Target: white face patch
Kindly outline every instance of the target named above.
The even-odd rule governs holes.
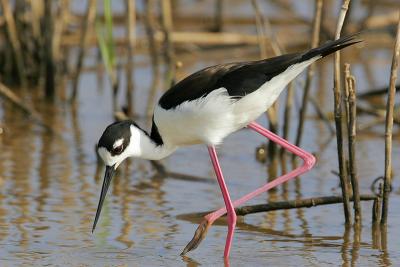
[[[123,138],[119,138],[121,139],[116,140],[113,145],[114,150],[117,146],[118,147],[123,144],[124,139]]]
[[[123,158],[121,155],[113,156],[110,153],[106,148],[102,147],[101,146],[98,150],[98,153],[104,162],[106,166],[111,166],[115,165],[115,169],[123,160]]]

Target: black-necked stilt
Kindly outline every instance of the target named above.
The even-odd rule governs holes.
[[[235,207],[264,192],[278,185],[302,174],[311,169],[315,162],[313,155],[293,145],[254,122],[265,111],[273,104],[287,84],[291,81],[308,66],[317,60],[334,52],[358,42],[354,35],[329,42],[319,47],[303,53],[288,54],[264,60],[217,65],[203,69],[189,76],[167,91],[160,99],[154,111],[151,133],[149,134],[132,121],[125,121],[113,123],[106,128],[98,143],[98,152],[105,163],[106,169],[99,202],[92,231],[95,229],[110,182],[116,169],[122,161],[128,157],[138,157],[151,160],[158,160],[166,157],[175,151],[178,147],[202,143],[207,144],[209,153],[226,206],[206,216],[198,228],[194,237],[184,250],[183,254],[195,248],[203,238],[208,227],[218,218],[227,213],[228,221],[228,233],[225,246],[224,257],[228,259],[236,220]],[[225,137],[244,127],[248,127],[295,154],[304,160],[304,165],[280,177],[237,200],[232,202],[218,161],[215,145],[220,144]]]

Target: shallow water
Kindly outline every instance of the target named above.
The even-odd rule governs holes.
[[[78,105],[74,108],[62,102],[53,105],[34,99],[30,102],[41,112],[46,123],[61,131],[61,136],[51,135],[0,98],[0,125],[3,129],[0,138],[0,266],[221,266],[227,228],[224,220],[215,223],[200,246],[185,257],[178,256],[192,236],[201,218],[185,214],[219,208],[224,204],[204,146],[183,147],[163,162],[169,171],[207,178],[194,180],[159,176],[148,161],[137,159],[128,161],[121,165],[108,194],[96,231],[92,235],[91,230],[101,188],[103,169],[97,169],[94,147],[105,126],[112,121],[111,102],[108,80],[89,71],[82,76]],[[380,237],[371,225],[372,202],[362,202],[363,226],[359,233],[345,227],[341,204],[255,214],[239,218],[230,259],[230,266],[391,266],[400,264],[400,190],[398,184],[400,142],[397,136],[393,144],[394,180],[390,203],[388,233]],[[329,132],[322,122],[310,119],[306,123],[302,148],[318,154],[318,162],[314,169],[300,178],[259,197],[249,203],[256,203],[331,195],[340,195],[339,180],[330,170],[337,170],[336,140],[329,137]],[[262,137],[247,130],[242,130],[228,137],[218,151],[232,197],[237,198],[263,184],[267,179],[267,165],[255,161],[255,148],[265,141]],[[370,186],[374,179],[383,174],[384,158],[384,138],[360,135],[357,144],[358,167],[361,193],[370,193]],[[136,71],[136,111],[143,111],[151,75],[148,67]],[[194,56],[198,63],[188,66],[187,74],[208,65],[226,61],[227,55],[218,52]],[[326,103],[324,111],[331,110],[330,69],[326,88],[317,92]],[[388,63],[377,68],[377,83],[385,86],[389,71]],[[232,49],[230,60],[245,58],[240,49]],[[296,123],[296,114],[293,114],[292,139]],[[364,79],[360,79],[359,88],[367,88]],[[374,127],[375,132],[383,133],[383,127]],[[360,67],[355,65],[354,72],[360,74]],[[147,125],[148,121],[141,119],[138,124]],[[385,53],[384,59],[387,63],[391,56]],[[263,117],[258,121],[265,125],[267,120]],[[309,107],[310,115],[315,111]]]
[[[111,121],[109,90],[100,91],[95,73],[86,73],[80,82],[87,87],[80,92],[79,104],[75,110],[64,104],[52,106],[35,100],[36,108],[46,114],[45,121],[63,132],[61,137],[54,136],[34,124],[7,103],[2,102],[1,117],[3,132],[1,136],[0,176],[0,262],[2,266],[27,265],[92,266],[172,266],[222,265],[226,228],[224,221],[213,226],[198,249],[184,257],[178,256],[194,232],[201,218],[181,215],[188,213],[215,209],[223,204],[219,189],[213,178],[193,181],[159,176],[148,162],[143,160],[131,160],[122,164],[109,192],[96,232],[92,234],[91,229],[102,181],[103,170],[97,170],[94,146],[104,127]],[[280,211],[250,215],[239,219],[230,262],[232,266],[251,266],[270,265],[299,266],[306,265],[323,266],[340,265],[379,266],[397,265],[400,261],[399,221],[400,207],[399,188],[394,178],[394,191],[391,195],[390,212],[387,240],[380,241],[372,234],[371,219],[372,202],[362,202],[363,225],[358,242],[352,229],[345,229],[341,204],[303,209]],[[328,135],[326,127],[320,122],[308,119],[302,147],[318,154],[318,163],[311,172],[279,189],[257,198],[251,203],[340,194],[339,181],[330,171],[337,169],[335,140],[331,139],[325,147]],[[255,148],[263,142],[263,138],[247,130],[243,130],[228,137],[218,151],[232,196],[236,198],[250,191],[265,182],[267,167],[254,159]],[[383,138],[361,137],[357,143],[361,191],[368,193],[371,182],[383,172]],[[214,178],[205,146],[195,146],[181,149],[163,162],[169,171]],[[394,163],[398,162],[400,153],[399,139],[395,139],[393,147]],[[395,164],[394,175],[400,171],[399,166]],[[137,100],[139,109],[142,102]]]

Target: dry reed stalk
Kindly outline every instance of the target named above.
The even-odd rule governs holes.
[[[165,76],[165,84],[167,89],[174,85],[175,81],[175,74],[176,66],[175,62],[176,62],[174,49],[172,40],[171,39],[171,34],[173,27],[172,13],[171,0],[161,0],[162,14],[162,22],[161,26],[165,37],[164,48],[164,57],[166,62],[167,68]]]
[[[252,0],[251,2],[254,10],[255,12],[256,18],[255,16],[257,34],[258,40],[258,44],[260,51],[260,56],[261,58],[265,58],[267,57],[267,53],[266,49],[267,45],[265,37],[265,33],[263,27],[263,18],[262,14],[259,9],[259,7],[257,3],[257,0]]]
[[[351,224],[351,214],[349,202],[348,179],[346,171],[346,163],[343,145],[344,130],[342,127],[342,119],[343,115],[342,106],[341,87],[340,66],[340,51],[336,51],[334,55],[334,86],[333,90],[334,94],[334,110],[336,130],[338,155],[339,169],[340,183],[341,183],[344,211],[345,220],[346,224]],[[343,2],[337,23],[335,36],[335,40],[339,39],[343,24],[347,11],[350,0],[343,0]]]
[[[64,28],[67,23],[68,13],[69,15],[70,0],[61,0],[59,6],[58,11],[58,15],[56,16],[54,26],[53,41],[52,46],[53,44],[53,54],[54,62],[59,62],[62,60],[64,53],[61,53],[61,39],[64,29]]]
[[[53,99],[55,94],[55,70],[53,54],[53,19],[52,4],[53,0],[45,0],[44,2],[45,6],[44,11],[44,31],[43,35],[44,39],[43,46],[43,52],[42,54],[44,58],[42,59],[45,63],[45,73],[44,71],[45,77],[45,95],[47,99]]]
[[[349,87],[350,87],[348,79],[350,78],[350,64],[346,63],[344,65],[344,101],[344,121],[345,119],[347,129],[349,134],[350,129],[348,127],[350,120],[350,113],[349,98],[350,90],[349,92]]]
[[[44,11],[44,7],[43,0],[30,0],[31,12],[31,19],[32,29],[33,35],[36,40],[40,40],[41,38],[40,21],[43,16]]]
[[[155,0],[149,0],[145,2],[145,27],[148,40],[148,45],[150,54],[152,71],[153,73],[153,77],[152,84],[150,88],[146,110],[146,114],[149,118],[153,112],[153,108],[157,92],[159,85],[160,78],[159,63],[159,57],[157,49],[157,45],[155,35],[155,23],[154,19],[155,5]]]
[[[395,86],[396,82],[399,63],[400,53],[400,11],[398,14],[398,21],[396,39],[394,48],[392,61],[390,78],[390,82],[388,90],[387,103],[386,117],[385,130],[385,164],[384,185],[382,211],[381,225],[384,226],[387,224],[389,198],[389,194],[391,190],[392,168],[392,142],[393,122],[393,118],[395,99],[395,93],[396,89]]]
[[[291,114],[293,105],[294,91],[294,82],[290,82],[287,88],[287,93],[285,101],[284,117],[283,130],[283,138],[287,140],[289,140],[289,135],[291,119]],[[282,147],[281,146],[280,153],[281,161],[282,173],[286,173],[287,170],[286,165],[286,160],[287,150]],[[296,163],[293,159],[292,161],[294,168],[296,165]]]
[[[356,144],[356,95],[355,78],[350,73],[350,65],[345,63],[345,86],[348,97],[347,101],[348,105],[348,141],[349,163],[349,169],[354,200],[353,204],[354,212],[354,220],[355,224],[360,224],[362,216],[361,209],[359,188],[358,181],[355,146]]]
[[[221,32],[223,28],[223,7],[223,0],[215,0],[215,8],[214,21],[214,25],[212,29],[212,31],[217,32]]]
[[[79,49],[77,64],[75,68],[75,72],[72,89],[71,101],[75,101],[77,96],[79,83],[79,79],[83,64],[83,60],[87,49],[89,44],[91,28],[93,26],[96,15],[97,4],[97,0],[90,0],[88,3],[87,9],[80,38]]]
[[[282,51],[279,46],[273,34],[269,23],[260,10],[257,0],[253,0],[251,1],[256,17],[256,27],[258,35],[260,52],[261,58],[263,59],[267,57],[267,49],[266,51],[267,44],[265,36],[269,34],[270,40],[270,44],[273,51],[276,56],[281,55]],[[277,176],[278,169],[277,146],[274,142],[268,142],[268,154],[271,163],[268,169],[268,174],[270,179]],[[269,128],[272,132],[276,133],[278,132],[277,111],[277,103],[270,107],[267,111],[267,115],[269,123]]]
[[[26,84],[25,74],[24,76],[25,71],[23,58],[20,41],[18,39],[16,23],[15,22],[9,0],[0,0],[0,3],[3,11],[3,15],[5,19],[6,25],[7,34],[9,38],[14,56],[16,64],[18,77],[19,81],[24,88]]]
[[[260,17],[259,22],[257,22],[258,27],[262,28],[264,34],[260,37],[263,39],[259,41],[265,43],[268,41],[275,56],[279,56],[286,52],[284,48],[278,40],[272,30],[271,22],[268,18],[264,18],[259,10],[256,0],[253,0],[252,3],[256,13],[256,18]],[[293,91],[294,87],[294,83],[290,82],[287,88],[287,94],[286,98],[284,115],[283,136],[287,140],[290,127],[290,117],[291,111],[293,104],[293,99],[294,95]],[[270,177],[275,177],[277,172],[278,165],[277,152],[277,147],[275,143],[271,142],[270,141],[268,149],[268,154],[272,163],[269,173]],[[267,110],[267,114],[270,125],[270,130],[276,133],[278,132],[278,125],[277,114],[276,110],[278,110],[277,101],[271,108]],[[280,153],[282,166],[282,172],[286,172],[286,163],[285,158],[287,151],[281,147]],[[264,56],[261,57],[266,59],[266,52],[264,52]]]
[[[289,136],[290,124],[290,117],[293,104],[293,95],[294,83],[291,83],[288,85],[286,98],[285,105],[284,115],[283,134],[283,138],[287,140],[288,140]],[[285,152],[286,150],[282,148],[281,151],[281,152]]]
[[[134,54],[136,35],[136,0],[125,0],[126,12],[127,12],[126,21],[127,38],[128,40],[127,51],[128,57],[126,69],[127,85],[126,95],[127,101],[127,115],[131,117],[134,113],[134,101],[133,97],[134,93]]]
[[[306,115],[309,97],[309,93],[311,85],[312,80],[314,75],[315,64],[312,64],[308,69],[305,83],[303,93],[302,102],[300,110],[299,118],[299,122],[297,130],[295,145],[300,146],[301,141],[302,137],[305,119],[305,115]],[[318,46],[320,37],[321,19],[322,16],[323,0],[315,0],[315,10],[314,14],[312,35],[311,48],[314,48]],[[292,156],[295,157],[295,155]]]
[[[44,57],[45,50],[41,49],[44,45],[44,34],[41,27],[44,17],[45,7],[44,0],[36,0],[38,1],[31,0],[29,2],[31,10],[30,14],[30,18],[31,28],[33,39],[33,43],[36,43],[37,54],[38,60],[36,60],[34,68],[36,69],[34,75],[39,84],[44,80],[40,79],[45,76],[46,69],[45,68],[46,65],[44,60],[45,56]],[[23,43],[22,39],[20,43]]]

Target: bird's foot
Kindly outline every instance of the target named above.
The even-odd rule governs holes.
[[[197,248],[198,246],[205,237],[207,233],[208,229],[211,225],[211,223],[206,219],[204,219],[200,224],[196,230],[194,235],[192,239],[186,246],[180,255],[182,256],[184,255],[188,252]]]

